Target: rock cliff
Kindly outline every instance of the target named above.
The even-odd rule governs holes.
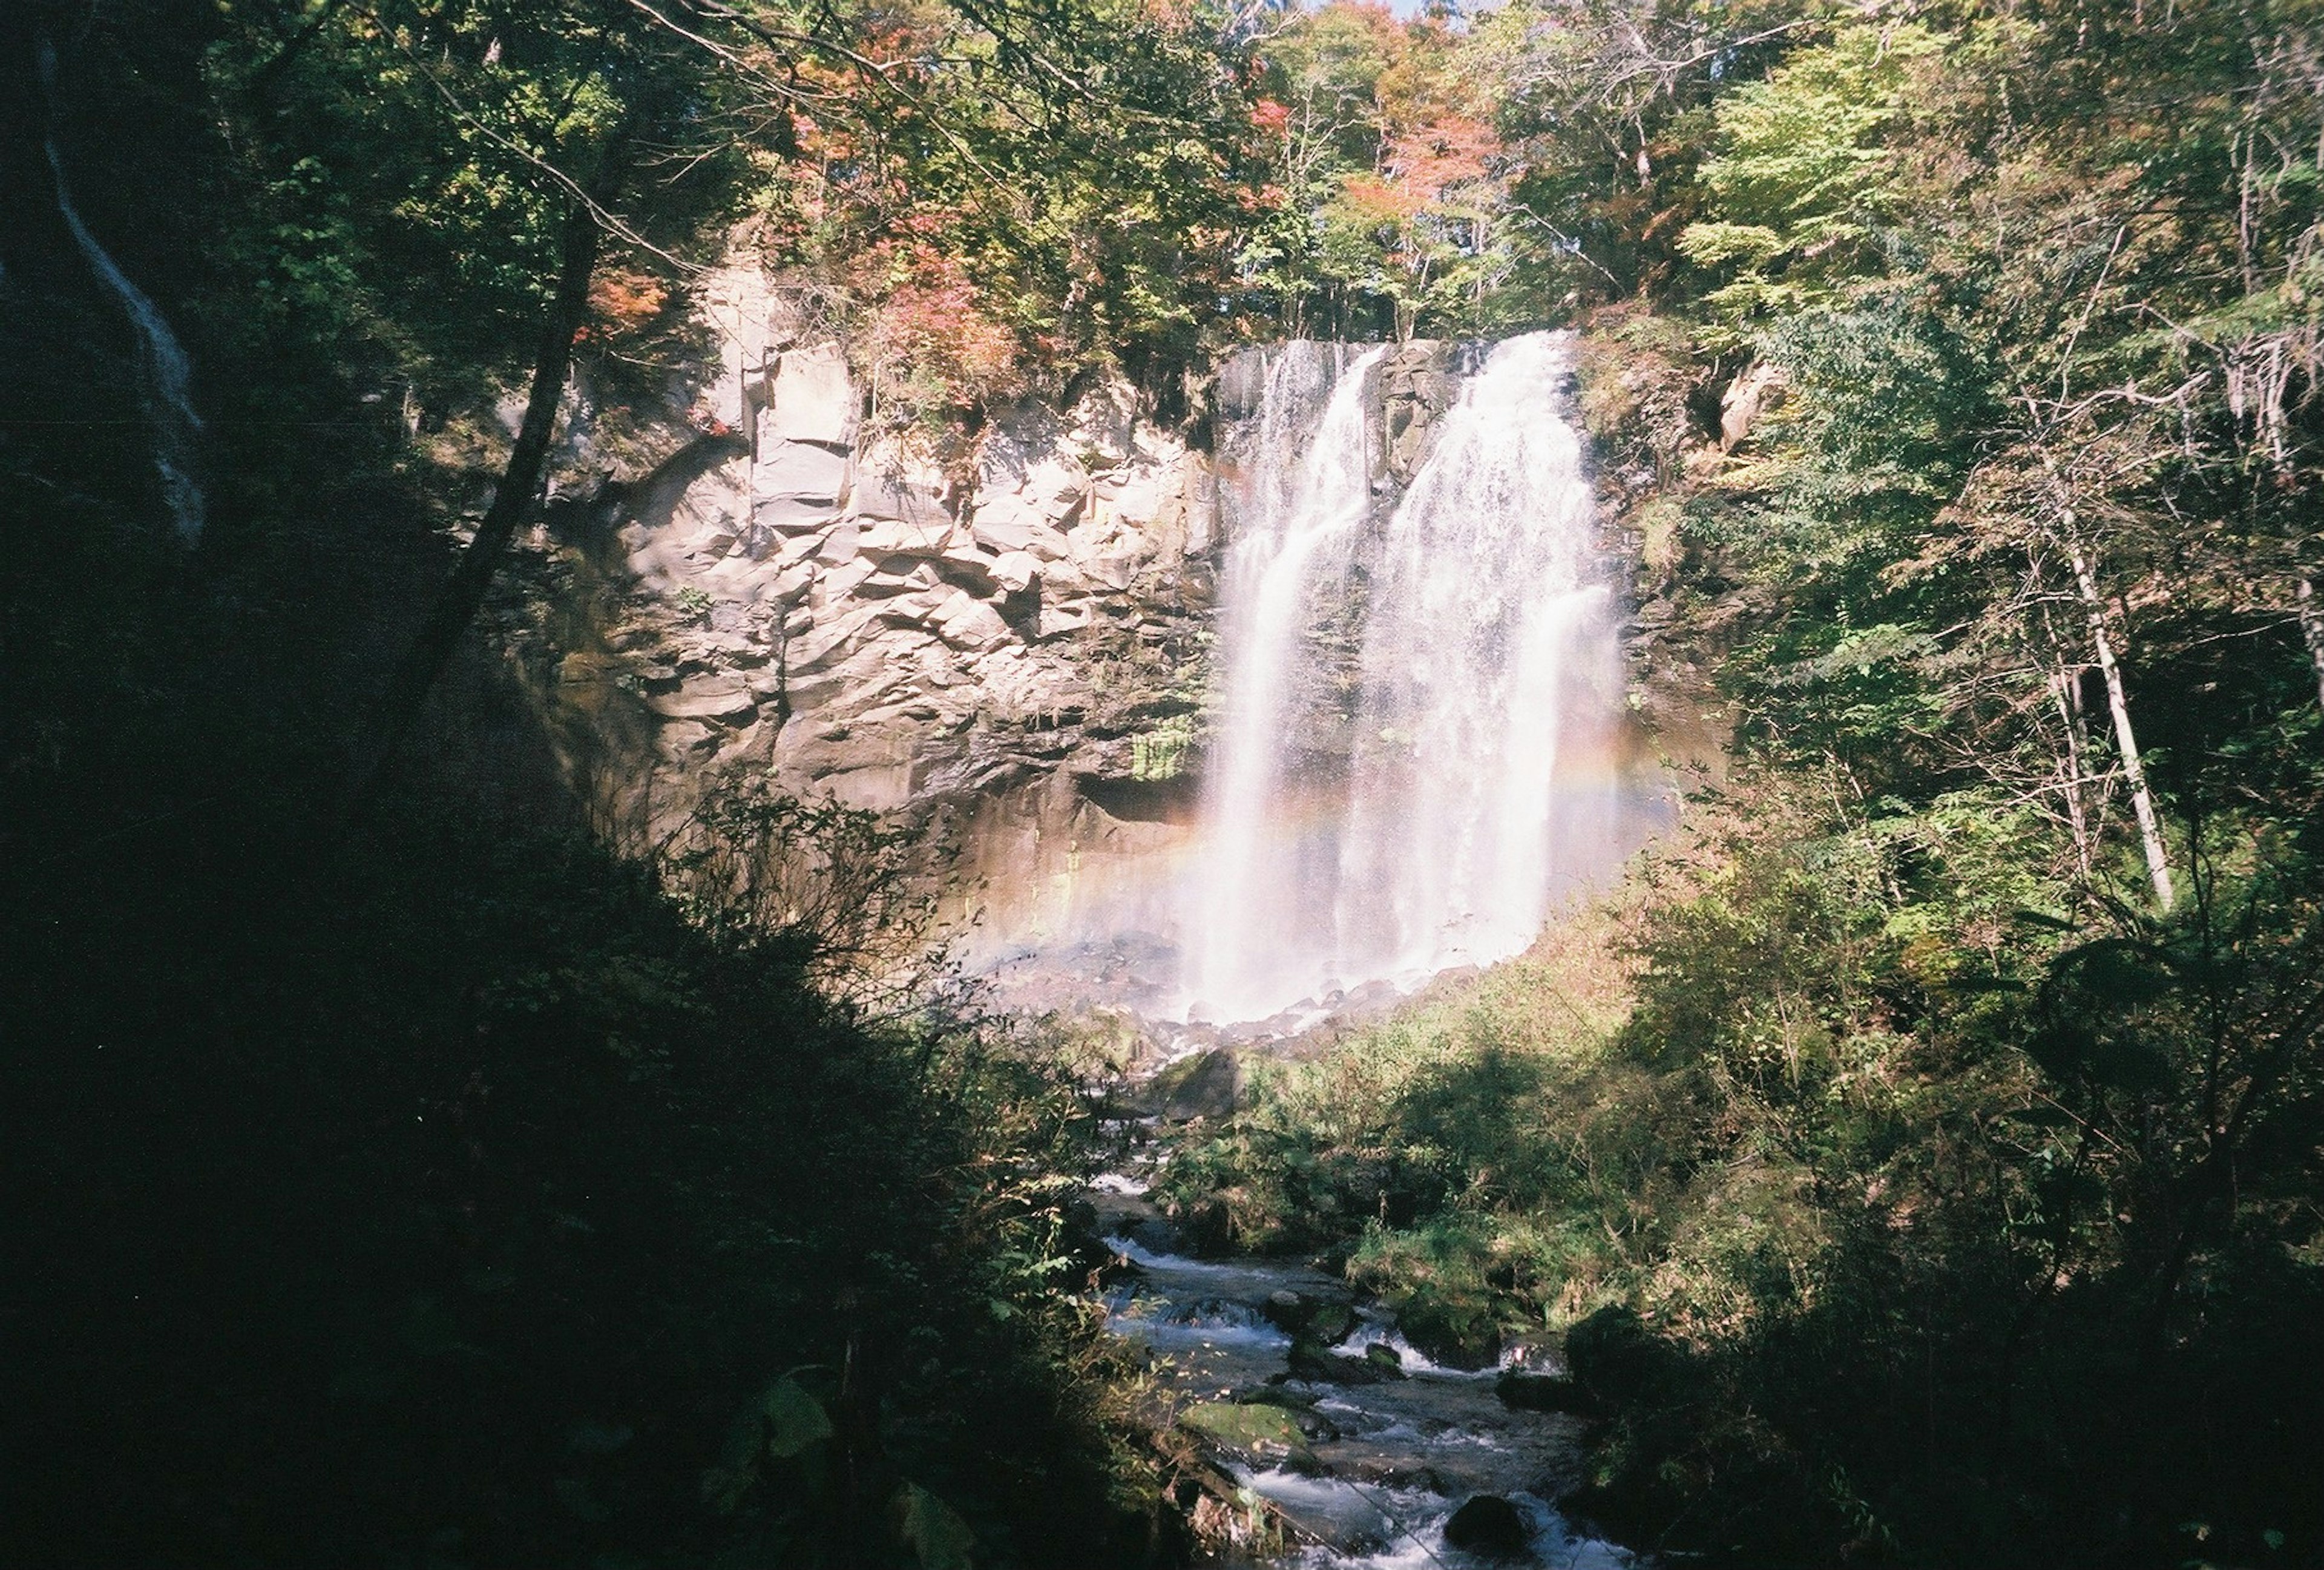
[[[945,917],[984,934],[970,949],[1065,936],[1096,919],[1118,927],[1166,885],[1190,825],[1206,729],[1215,559],[1235,520],[1240,432],[1254,411],[1265,351],[1243,351],[1222,365],[1206,410],[1175,426],[1156,420],[1126,381],[1101,380],[1056,406],[1028,401],[993,412],[972,439],[883,423],[848,347],[752,268],[735,268],[702,291],[720,356],[655,416],[579,406],[534,559],[540,577],[523,610],[501,622],[574,778],[615,839],[638,850],[667,840],[714,780],[755,774],[786,791],[915,818],[951,862]],[[1390,502],[1458,384],[1452,347],[1420,343],[1397,350],[1377,376],[1380,495]]]

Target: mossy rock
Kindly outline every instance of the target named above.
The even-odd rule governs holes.
[[[1233,1451],[1256,1461],[1306,1460],[1306,1438],[1289,1412],[1277,1406],[1213,1401],[1188,1408],[1178,1415],[1179,1426],[1216,1446]]]
[[[1351,1305],[1343,1302],[1285,1290],[1273,1293],[1261,1308],[1268,1321],[1297,1339],[1329,1345],[1344,1339],[1355,1327],[1356,1316]]]
[[[1258,1388],[1236,1398],[1237,1404],[1272,1407],[1294,1412],[1306,1411],[1314,1407],[1316,1398],[1311,1394],[1290,1390],[1280,1385],[1269,1385]]]
[[[1373,1384],[1404,1377],[1400,1362],[1392,1348],[1377,1349],[1386,1353],[1385,1359],[1333,1352],[1316,1342],[1295,1341],[1288,1358],[1288,1377],[1306,1381],[1354,1385]]]
[[[1571,1327],[1565,1341],[1565,1357],[1574,1382],[1596,1402],[1617,1408],[1657,1398],[1682,1370],[1683,1352],[1655,1333],[1634,1309],[1617,1305],[1602,1307]]]
[[[1243,1096],[1243,1074],[1240,1060],[1231,1048],[1217,1048],[1171,1065],[1153,1078],[1139,1099],[1169,1122],[1185,1122],[1201,1119],[1223,1120],[1234,1114]]]
[[[1558,1375],[1510,1371],[1499,1375],[1495,1390],[1501,1401],[1512,1409],[1568,1413],[1588,1413],[1591,1408],[1587,1397],[1574,1380]]]
[[[1498,1362],[1504,1338],[1503,1328],[1488,1299],[1424,1290],[1416,1292],[1397,1306],[1397,1325],[1409,1344],[1436,1362],[1446,1367],[1474,1371],[1490,1368]]]

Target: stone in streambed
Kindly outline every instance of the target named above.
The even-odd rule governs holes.
[[[1315,1397],[1305,1393],[1294,1391],[1281,1385],[1269,1385],[1258,1388],[1236,1398],[1239,1404],[1278,1408],[1286,1412],[1306,1439],[1314,1442],[1329,1442],[1343,1436],[1337,1426],[1314,1410]]]
[[[1447,1545],[1489,1558],[1516,1559],[1528,1556],[1531,1533],[1525,1517],[1510,1501],[1497,1495],[1476,1495],[1462,1504],[1448,1520],[1443,1532]]]
[[[1354,1329],[1355,1315],[1348,1304],[1286,1289],[1273,1292],[1260,1308],[1268,1322],[1296,1338],[1333,1345]]]
[[[1289,1412],[1277,1406],[1225,1402],[1206,1402],[1182,1409],[1177,1418],[1180,1427],[1217,1446],[1259,1463],[1280,1463],[1296,1470],[1314,1463],[1300,1427]]]
[[[1563,1376],[1512,1371],[1503,1373],[1496,1382],[1496,1393],[1503,1403],[1513,1409],[1563,1413],[1584,1413],[1591,1406],[1584,1393],[1573,1380]]]
[[[1230,1048],[1221,1048],[1185,1059],[1162,1071],[1147,1087],[1145,1098],[1163,1118],[1175,1122],[1230,1118],[1237,1109],[1242,1091],[1242,1072],[1237,1055]]]
[[[1288,1377],[1307,1381],[1354,1385],[1374,1384],[1406,1378],[1394,1349],[1370,1349],[1361,1357],[1334,1353],[1318,1342],[1295,1339],[1288,1359]],[[1386,1350],[1386,1358],[1374,1357],[1372,1352]]]
[[[1659,1335],[1633,1309],[1618,1305],[1600,1308],[1571,1328],[1564,1343],[1565,1358],[1575,1382],[1596,1404],[1612,1408],[1651,1399],[1681,1371],[1683,1352]]]

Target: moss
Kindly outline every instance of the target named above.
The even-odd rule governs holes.
[[[1194,740],[1194,724],[1191,716],[1180,716],[1165,720],[1150,730],[1132,738],[1131,777],[1141,782],[1167,781],[1182,775]]]
[[[1295,1419],[1282,1408],[1272,1405],[1213,1402],[1192,1407],[1179,1413],[1179,1426],[1212,1444],[1255,1460],[1280,1460],[1306,1457],[1305,1439]]]

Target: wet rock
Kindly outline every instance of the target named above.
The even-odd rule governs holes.
[[[1401,1379],[1406,1377],[1400,1354],[1396,1348],[1384,1343],[1376,1343],[1364,1349],[1363,1361],[1388,1377]]]
[[[1231,1048],[1219,1048],[1177,1063],[1157,1076],[1148,1088],[1148,1099],[1160,1115],[1173,1122],[1189,1122],[1198,1119],[1222,1119],[1231,1116],[1240,1102],[1243,1076],[1238,1057]]]
[[[1443,1496],[1452,1491],[1452,1487],[1434,1467],[1410,1464],[1390,1458],[1374,1457],[1359,1461],[1352,1469],[1352,1474],[1358,1481],[1385,1488],[1424,1492]]]
[[[1391,1348],[1386,1362],[1368,1355],[1359,1357],[1334,1353],[1315,1341],[1296,1340],[1288,1356],[1288,1377],[1303,1381],[1354,1386],[1379,1383],[1406,1377]]]
[[[1269,1322],[1296,1338],[1329,1345],[1344,1339],[1355,1326],[1354,1310],[1346,1303],[1322,1297],[1284,1289],[1272,1293],[1260,1309]]]
[[[1179,1426],[1213,1445],[1258,1462],[1289,1463],[1295,1456],[1313,1460],[1306,1448],[1306,1437],[1290,1413],[1277,1407],[1231,1402],[1207,1402],[1187,1408],[1178,1415]]]
[[[1508,1500],[1493,1495],[1476,1495],[1463,1503],[1447,1521],[1444,1531],[1447,1545],[1489,1558],[1516,1559],[1528,1556],[1531,1532],[1524,1515]]]
[[[1568,1331],[1564,1353],[1574,1381],[1596,1404],[1618,1408],[1649,1396],[1674,1375],[1683,1354],[1648,1327],[1634,1309],[1611,1305],[1594,1312]]]
[[[1447,1298],[1423,1291],[1398,1307],[1398,1325],[1408,1343],[1433,1361],[1448,1368],[1475,1371],[1491,1368],[1498,1362],[1503,1338],[1499,1325],[1491,1317],[1489,1305],[1481,1299],[1458,1297]]]
[[[1172,1217],[1179,1242],[1186,1251],[1199,1258],[1219,1258],[1233,1252],[1236,1242],[1232,1214],[1227,1205],[1215,1198],[1201,1200],[1176,1213]]]
[[[1570,1413],[1582,1413],[1590,1409],[1589,1399],[1572,1379],[1564,1376],[1512,1371],[1503,1373],[1496,1382],[1496,1393],[1505,1405],[1517,1410]]]
[[[1311,1393],[1294,1390],[1284,1385],[1264,1385],[1236,1398],[1240,1404],[1277,1408],[1287,1413],[1305,1436],[1311,1442],[1329,1443],[1343,1436],[1338,1426],[1314,1409],[1316,1398]]]

